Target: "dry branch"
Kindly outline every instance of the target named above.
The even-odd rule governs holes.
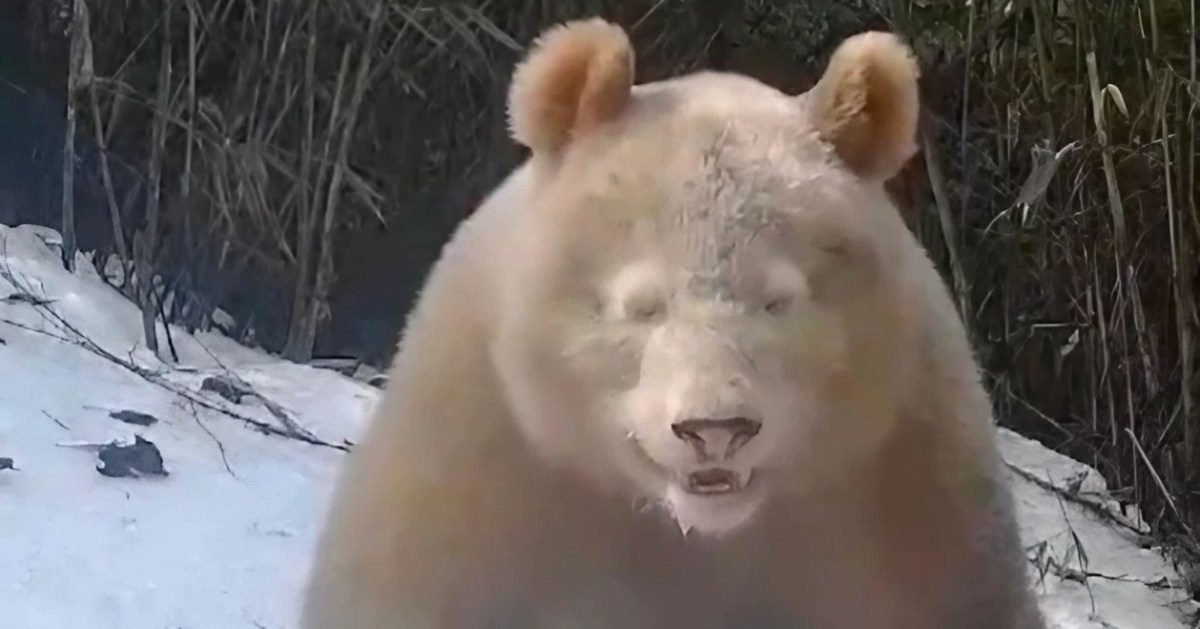
[[[131,358],[125,359],[115,355],[88,337],[50,306],[51,302],[34,300],[27,302],[38,311],[46,322],[58,329],[57,333],[6,319],[0,319],[4,323],[30,332],[44,335],[79,347],[126,370],[153,385],[163,388],[189,403],[240,421],[264,433],[281,436],[319,446],[345,451],[350,451],[347,445],[333,444],[320,439],[305,430],[296,430],[297,426],[294,421],[284,422],[282,427],[247,416],[215,403],[180,385],[169,380],[159,373],[139,365]],[[31,289],[13,274],[6,260],[0,267],[0,277],[9,282],[19,293],[33,297]],[[280,419],[277,408],[272,410],[273,415]]]

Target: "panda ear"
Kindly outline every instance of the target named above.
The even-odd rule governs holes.
[[[598,18],[563,23],[544,31],[533,44],[532,49],[515,69],[508,97],[509,128],[512,138],[537,153],[558,151],[570,141],[619,116],[629,104],[634,76],[634,52],[627,34],[618,26]]]
[[[832,145],[836,153],[851,171],[867,179],[882,181],[893,177],[915,153],[919,106],[918,85],[919,71],[911,49],[893,33],[874,31],[858,34],[846,39],[834,52],[822,77],[808,93],[810,120],[820,136]]]

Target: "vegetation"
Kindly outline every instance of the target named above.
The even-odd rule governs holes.
[[[1200,380],[1197,376],[1197,309],[1200,182],[1196,174],[1198,96],[1196,4],[1182,0],[978,2],[966,6],[901,3],[898,19],[928,60],[943,59],[936,82],[942,87],[923,140],[934,209],[921,217],[919,231],[953,282],[986,368],[1000,417],[1008,424],[1100,469],[1122,500],[1139,506],[1152,527],[1194,554],[1200,515]]]
[[[148,313],[202,327],[218,304],[260,333],[260,341],[296,360],[308,360],[339,289],[356,282],[411,295],[445,234],[521,156],[505,136],[503,104],[509,69],[529,39],[549,22],[598,13],[629,26],[639,47],[640,81],[704,66],[742,70],[794,92],[810,86],[830,48],[850,32],[878,27],[899,29],[911,38],[925,67],[923,153],[890,187],[947,276],[985,366],[1002,422],[1099,468],[1116,491],[1182,552],[1200,552],[1193,530],[1200,526],[1200,381],[1197,371],[1200,216],[1197,212],[1197,8],[1188,0],[862,0],[846,1],[599,0],[427,2],[412,0],[111,0],[68,12],[75,27],[60,47],[73,50],[69,82],[79,133],[142,169],[142,187],[126,194],[102,176],[117,235],[115,253],[145,278],[156,272],[165,280],[136,289]],[[396,264],[362,253],[371,239],[382,242]],[[62,33],[46,18],[46,39]]]

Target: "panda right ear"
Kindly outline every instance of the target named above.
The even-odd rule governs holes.
[[[820,136],[830,143],[843,162],[858,175],[880,181],[894,177],[917,149],[916,138],[919,107],[918,84],[919,70],[911,49],[894,33],[868,31],[847,38],[834,52],[822,77],[810,91],[810,118]]]
[[[532,49],[515,69],[508,98],[509,127],[512,138],[537,153],[555,153],[572,140],[619,116],[629,104],[634,77],[634,50],[623,28],[599,18],[564,23],[545,30],[534,43]]]

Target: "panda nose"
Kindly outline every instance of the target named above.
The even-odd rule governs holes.
[[[742,416],[722,419],[706,418],[692,418],[672,423],[671,430],[677,438],[693,447],[703,462],[715,458],[726,459],[733,456],[741,447],[758,435],[762,427],[762,422]]]

